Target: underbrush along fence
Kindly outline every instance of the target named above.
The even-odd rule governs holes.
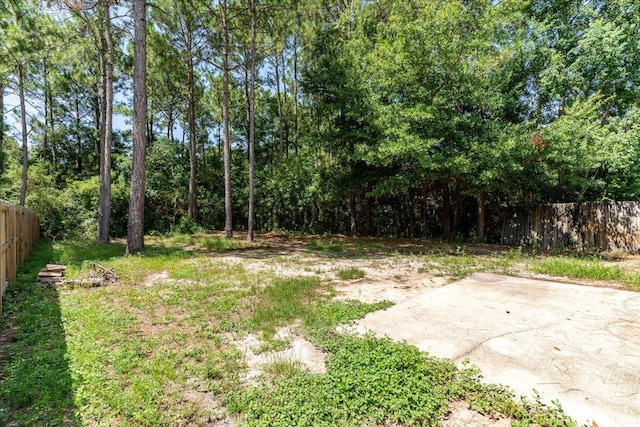
[[[0,283],[1,287],[0,304],[0,316],[2,313],[2,298],[10,282],[15,280],[18,266],[22,266],[31,251],[33,244],[39,237],[39,221],[34,211],[23,207],[17,206],[5,201],[0,200]]]
[[[532,210],[521,210],[505,217],[502,232],[502,243],[509,245],[529,244],[548,249],[560,248],[581,249],[596,249],[610,251],[640,252],[640,202],[635,201],[627,202],[593,203],[562,203],[542,205]]]

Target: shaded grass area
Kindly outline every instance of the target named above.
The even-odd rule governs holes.
[[[365,304],[357,301],[332,301],[325,283],[315,277],[278,277],[273,273],[247,271],[239,264],[228,264],[195,250],[185,251],[175,240],[157,238],[142,256],[123,257],[124,244],[115,243],[106,245],[84,242],[38,242],[32,256],[5,297],[0,375],[0,425],[94,425],[149,426],[206,425],[226,416],[223,406],[246,417],[246,425],[371,425],[397,422],[408,425],[433,425],[450,401],[463,398],[481,412],[509,414],[522,426],[533,420],[539,425],[569,426],[573,423],[560,412],[536,402],[525,404],[515,403],[505,389],[480,383],[475,369],[459,370],[449,362],[429,357],[413,347],[373,337],[342,336],[336,333],[336,326],[361,317],[370,312],[388,307],[390,303]],[[238,380],[245,363],[232,338],[258,332],[263,339],[259,351],[283,350],[290,345],[290,340],[274,338],[277,327],[298,324],[299,332],[328,354],[328,374],[312,375],[294,360],[277,360],[267,371],[264,386],[243,387]],[[95,262],[115,271],[121,277],[118,285],[96,288],[47,288],[34,284],[38,270],[48,263],[65,263],[69,277],[88,276]],[[439,252],[424,259],[426,268],[457,277],[485,268],[508,268],[523,260],[517,253],[487,260],[464,252],[451,256]],[[215,250],[237,250],[244,242],[229,241]],[[165,271],[166,281],[149,279],[149,275]],[[359,277],[361,271],[355,267],[348,277]],[[205,247],[207,242],[187,242]]]
[[[333,329],[342,320],[351,320],[379,307],[360,303],[337,304],[320,297],[316,290],[321,284],[317,279],[309,281],[303,278],[283,279],[249,273],[239,265],[230,266],[195,252],[187,252],[169,247],[150,247],[144,255],[123,258],[124,246],[120,244],[100,245],[78,242],[49,243],[40,242],[6,297],[3,334],[11,331],[13,338],[3,351],[0,386],[0,425],[97,425],[140,426],[205,425],[225,415],[220,403],[227,394],[239,388],[238,377],[244,362],[229,337],[264,330],[268,331],[301,317],[311,332],[315,328]],[[70,277],[81,277],[88,274],[97,262],[116,272],[122,280],[118,285],[96,288],[46,288],[35,283],[37,272],[47,263],[66,263]],[[147,274],[167,270],[173,282],[140,284]],[[282,343],[274,343],[273,348],[282,347]],[[324,322],[312,322],[320,317]]]
[[[55,258],[52,243],[41,241],[35,243],[32,256],[28,259],[17,276],[17,280],[9,286],[5,295],[1,326],[0,361],[0,425],[36,425],[44,420],[56,425],[76,425],[75,408],[73,397],[73,384],[67,358],[67,350],[58,294],[56,290],[34,285],[38,272],[46,263],[61,260]],[[74,248],[67,254],[78,259],[82,257]],[[100,255],[97,251],[92,256]]]

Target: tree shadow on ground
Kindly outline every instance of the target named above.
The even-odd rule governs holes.
[[[72,385],[72,379],[67,360],[67,350],[58,292],[55,288],[43,286],[36,283],[38,272],[48,263],[60,261],[51,242],[42,240],[37,242],[30,257],[18,271],[16,281],[10,284],[4,297],[4,309],[0,326],[0,425],[11,426],[44,425],[70,426],[81,424],[77,418]],[[76,256],[78,261],[81,257],[79,251]],[[87,254],[88,259],[93,255]]]
[[[505,246],[476,243],[470,243],[464,244],[433,239],[411,238],[359,237],[352,237],[340,235],[302,235],[283,233],[266,233],[256,233],[255,241],[245,247],[239,247],[231,250],[213,251],[206,248],[194,248],[195,251],[206,253],[212,256],[226,256],[230,253],[239,258],[254,259],[266,259],[279,256],[293,256],[298,255],[326,259],[383,259],[395,254],[402,255],[419,255],[456,256],[464,254],[486,256],[506,254],[510,248]],[[245,241],[246,233],[238,232],[234,234],[234,240]],[[215,233],[208,235],[216,238],[222,238],[222,234]]]

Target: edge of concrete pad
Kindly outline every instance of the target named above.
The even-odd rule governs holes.
[[[640,292],[607,288],[596,288],[577,284],[482,273],[477,273],[467,278],[436,288],[382,311],[370,314],[356,323],[356,332],[371,331],[378,335],[404,341],[432,354],[459,362],[466,358],[479,367],[487,381],[508,385],[519,395],[532,396],[532,390],[537,389],[546,404],[552,399],[561,401],[565,412],[580,422],[596,420],[601,427],[614,426],[640,427],[640,398],[635,405],[630,399],[640,395],[640,342],[635,343],[635,327],[640,332]]]

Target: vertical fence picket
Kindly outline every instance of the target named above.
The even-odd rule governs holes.
[[[547,249],[562,248],[593,249],[616,251],[640,252],[640,202],[630,202],[600,203],[561,203],[538,206],[534,211],[526,213],[516,211],[512,218],[504,218],[503,243],[509,245],[517,245],[528,242],[536,244]]]
[[[0,199],[0,313],[0,317],[2,313],[2,298],[10,282],[16,279],[17,267],[23,265],[33,246],[34,241],[39,237],[39,225],[38,220],[34,212],[28,209],[16,206]]]

